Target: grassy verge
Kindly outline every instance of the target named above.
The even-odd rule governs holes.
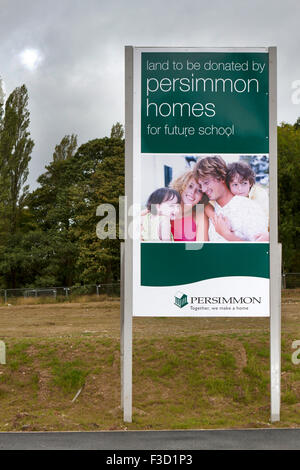
[[[133,423],[124,425],[120,408],[119,302],[107,299],[91,302],[85,297],[80,304],[69,302],[43,305],[23,304],[0,307],[0,339],[5,340],[7,351],[7,365],[0,365],[0,431],[59,431],[141,429],[240,428],[273,426],[300,427],[300,366],[292,363],[292,342],[300,339],[300,290],[284,291],[282,309],[282,374],[281,378],[282,396],[281,423],[270,425],[269,344],[269,319],[260,318],[135,318],[133,322]]]
[[[8,297],[6,304],[3,297],[0,298],[0,306],[15,305],[25,306],[28,305],[42,305],[53,304],[70,303],[74,303],[110,301],[114,301],[119,302],[119,297],[106,294],[100,294],[98,295],[94,294],[88,295],[69,294],[67,298],[65,295],[58,295],[57,297],[51,296],[29,297]]]
[[[202,335],[193,333],[176,335],[166,333],[159,337],[141,337],[137,334],[134,342],[133,373],[133,422],[125,427],[129,429],[163,429],[230,428],[263,427],[269,426],[270,403],[269,388],[269,334],[264,330],[254,333],[248,330],[242,331]],[[120,407],[120,385],[119,340],[90,333],[56,337],[7,338],[7,365],[0,365],[0,431],[116,430],[125,428]],[[293,333],[283,333],[282,374],[282,421],[276,426],[295,427],[300,426],[300,367],[291,363],[291,344],[295,337]],[[157,325],[161,319],[150,319]],[[76,400],[72,401],[79,390],[81,391]]]

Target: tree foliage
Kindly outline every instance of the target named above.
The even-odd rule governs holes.
[[[96,215],[97,207],[101,204],[110,204],[114,207],[117,221],[119,216],[119,196],[124,195],[124,140],[118,137],[110,137],[112,138],[97,139],[88,143],[80,149],[81,154],[92,155],[96,150],[96,154],[101,155],[94,170],[86,181],[81,185],[81,189],[86,197],[85,204],[80,203],[78,207],[77,220],[77,231],[80,232],[79,256],[77,262],[78,269],[81,274],[81,278],[84,283],[90,283],[95,281],[108,283],[113,282],[119,279],[120,247],[120,243],[118,239],[108,239],[100,240],[96,234],[96,226],[99,220]],[[89,210],[87,211],[84,206],[88,204]],[[116,225],[118,231],[118,222]]]
[[[61,144],[56,145],[55,150],[53,154],[53,162],[66,160],[74,155],[75,152],[77,147],[77,135],[71,134],[73,135],[68,135],[64,136],[60,143]]]
[[[1,262],[0,277],[5,285],[15,287],[18,283],[18,278],[19,266],[24,264],[24,259],[20,258],[19,244],[17,240],[24,235],[23,230],[26,218],[25,201],[29,191],[29,186],[25,185],[29,171],[28,167],[34,143],[30,136],[29,128],[30,120],[30,116],[28,108],[28,94],[25,84],[14,90],[9,96],[5,104],[4,116],[2,103],[0,106],[1,115],[0,138],[0,244]]]
[[[0,130],[1,132],[3,120],[4,108],[5,95],[3,87],[3,81],[0,77]]]
[[[54,159],[46,168],[46,172],[38,178],[39,188],[32,192],[27,199],[28,206],[35,219],[37,226],[45,233],[57,235],[53,255],[59,268],[56,274],[57,284],[64,285],[110,282],[119,278],[119,240],[98,240],[96,233],[96,226],[99,219],[96,215],[96,209],[100,203],[111,203],[118,210],[118,196],[124,193],[124,140],[117,137],[94,139],[80,146],[75,154],[65,159]],[[44,283],[43,274],[39,274],[39,283]],[[44,276],[49,279],[49,268]]]
[[[25,186],[29,171],[28,167],[34,143],[30,136],[29,130],[30,116],[27,108],[28,102],[28,94],[25,84],[14,90],[7,99],[5,106],[5,112],[0,137],[0,162],[1,166],[0,181],[2,209],[8,221],[8,228],[12,234],[16,233],[18,224],[18,217],[25,204],[25,199],[30,186]]]
[[[76,284],[90,284],[114,282],[119,279],[120,242],[118,238],[119,221],[119,197],[124,195],[124,128],[119,122],[112,126],[110,137],[97,138],[84,143],[77,148],[77,136],[73,134],[64,136],[54,150],[52,159],[38,179],[38,188],[30,192],[26,184],[29,163],[33,146],[29,131],[28,93],[25,85],[14,90],[5,103],[0,82],[0,288],[27,287],[68,286]],[[299,243],[300,219],[300,189],[298,183],[300,175],[300,117],[295,124],[282,123],[278,128],[278,174],[279,196],[279,237],[283,247],[283,269],[287,272],[300,272]],[[115,238],[99,239],[95,230],[100,219],[97,215],[97,207],[102,204],[111,204],[114,208],[117,232]]]
[[[300,245],[300,187],[299,183],[300,171],[300,126],[297,125],[300,121],[299,118],[294,126],[283,122],[278,128],[278,192],[279,214],[279,240],[281,241],[283,249],[283,270],[287,272],[300,272],[300,259],[299,255]]]
[[[112,138],[121,139],[121,141],[124,137],[124,129],[121,123],[118,122],[112,126],[111,133],[110,137]]]

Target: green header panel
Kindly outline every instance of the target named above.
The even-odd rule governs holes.
[[[268,53],[232,52],[225,53],[179,52],[143,52],[142,56],[141,111],[141,152],[153,154],[158,153],[252,153],[269,153],[269,76]]]
[[[265,243],[207,243],[198,245],[201,249],[186,250],[186,243],[141,243],[141,285],[146,286],[167,286],[188,284],[203,280],[223,277],[238,276],[269,278],[269,244]],[[198,248],[196,243],[193,248]]]

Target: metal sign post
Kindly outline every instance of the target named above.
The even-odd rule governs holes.
[[[132,304],[133,268],[132,264],[133,240],[124,232],[125,242],[121,244],[121,341],[121,407],[123,411],[123,418],[125,422],[132,422]],[[133,153],[133,47],[125,47],[125,134],[126,138],[125,151],[125,195],[127,199],[127,207],[132,206],[133,197],[132,193],[133,169],[133,161],[132,157]]]
[[[277,66],[276,47],[269,47],[269,124],[270,128],[269,133],[270,139],[269,143],[270,147],[270,204],[269,208],[270,216],[270,366],[271,400],[271,421],[275,422],[280,420],[280,390],[281,368],[281,246],[278,242],[278,182],[277,173],[278,171],[277,164]]]
[[[278,242],[277,175],[277,108],[276,47],[251,49],[243,48],[135,48],[128,45],[125,49],[125,192],[127,207],[145,204],[143,192],[167,188],[169,183],[156,178],[162,166],[184,173],[180,162],[187,156],[200,160],[216,154],[238,155],[238,158],[269,155],[269,216],[270,242],[248,243],[256,240],[247,235],[230,244],[214,242],[215,238],[206,239],[203,250],[183,250],[184,245],[179,243],[164,243],[165,239],[146,239],[140,236],[136,239],[125,234],[125,241],[121,247],[121,405],[125,422],[132,422],[132,316],[203,316],[233,316],[240,317],[239,310],[248,310],[246,316],[270,316],[270,370],[271,392],[271,422],[280,420],[280,398],[281,350],[280,346],[281,324],[281,246]],[[228,304],[227,294],[232,299],[244,299],[247,307],[223,307],[220,299],[225,299]],[[212,56],[219,65],[232,67],[234,54],[237,66],[224,75],[216,69],[212,69]],[[195,299],[202,304],[213,297],[221,304],[212,310],[210,306],[196,308],[193,304]],[[223,132],[217,138],[211,136],[213,131],[203,134],[203,129],[213,129]],[[217,260],[210,271],[197,269],[198,265],[212,266],[211,259]],[[248,71],[248,82],[235,72]],[[189,129],[183,139],[176,129]],[[178,302],[174,301],[179,286],[183,287]],[[224,136],[224,130],[232,129],[231,138]],[[224,128],[220,125],[225,121],[229,125],[232,120],[232,126]],[[197,97],[191,95],[198,84]],[[265,222],[265,229],[258,233],[264,233],[268,230]],[[235,276],[234,286],[231,281],[231,276]],[[222,255],[222,264],[217,262]],[[236,122],[236,133],[232,132]],[[217,88],[221,82],[224,88]]]

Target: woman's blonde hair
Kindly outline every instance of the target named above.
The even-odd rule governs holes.
[[[176,179],[171,181],[169,185],[169,187],[177,191],[181,194],[185,189],[187,187],[190,180],[193,179],[195,180],[194,175],[192,170],[189,170]]]

